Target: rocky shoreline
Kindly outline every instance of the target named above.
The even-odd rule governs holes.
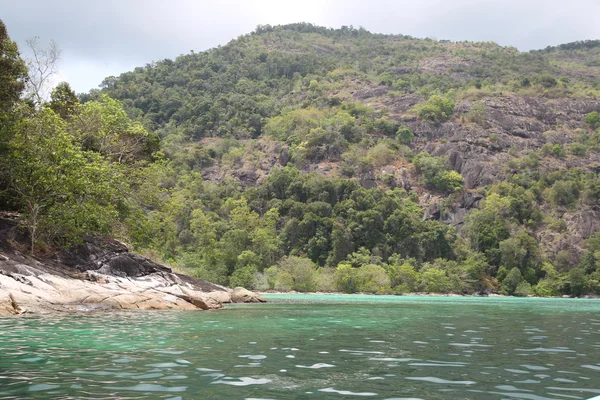
[[[14,222],[3,219],[0,223],[0,317],[24,314],[46,314],[60,312],[81,312],[102,310],[209,310],[221,308],[224,303],[237,302],[265,302],[261,296],[242,288],[229,289],[223,286],[175,273],[169,268],[130,252],[124,244],[115,240],[100,238],[88,238],[81,244],[66,251],[61,251],[48,256],[32,255],[20,250],[18,232]]]

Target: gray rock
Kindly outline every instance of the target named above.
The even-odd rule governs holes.
[[[237,287],[232,290],[231,297],[232,302],[237,303],[253,303],[266,302],[266,300],[259,294],[248,290],[242,287]]]

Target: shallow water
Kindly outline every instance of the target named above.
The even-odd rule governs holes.
[[[234,305],[217,312],[122,312],[43,318],[30,317],[0,320],[0,399],[24,398],[87,399],[111,398],[218,399],[338,399],[358,397],[388,399],[584,399],[600,395],[600,300],[431,297],[355,296],[329,295],[267,295],[271,303],[264,305]]]

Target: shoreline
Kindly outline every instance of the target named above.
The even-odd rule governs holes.
[[[552,299],[600,299],[600,296],[596,295],[587,295],[582,297],[578,297],[566,295],[558,296],[536,296],[532,295],[526,296],[517,296],[505,295],[497,293],[481,294],[467,294],[445,293],[440,293],[418,292],[397,294],[391,293],[373,293],[363,292],[355,293],[333,292],[308,292],[288,291],[290,292],[269,290],[270,291],[253,291],[256,293],[263,295],[272,295],[270,294],[281,295],[291,294],[298,295],[346,295],[383,296],[406,297],[466,297],[489,298],[515,298]]]

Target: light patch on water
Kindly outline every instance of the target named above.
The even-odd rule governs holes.
[[[515,351],[536,352],[541,352],[558,353],[562,353],[566,352],[571,353],[575,353],[575,351],[573,350],[569,350],[566,348],[549,348],[537,347],[539,348],[529,349],[515,349]]]
[[[594,370],[600,371],[600,366],[594,365],[581,365],[582,368],[586,368]]]
[[[164,350],[151,350],[151,352],[163,354],[172,355],[179,355],[185,353],[185,351]]]
[[[389,399],[384,399],[387,400],[424,400],[420,398],[387,398]]]
[[[494,347],[491,345],[487,345],[476,343],[449,343],[450,346],[461,347],[478,347],[485,348]]]
[[[407,377],[404,379],[411,380],[424,381],[441,384],[450,384],[467,385],[471,385],[477,383],[473,381],[457,381],[447,380],[439,378],[433,377]]]
[[[429,344],[429,342],[419,341],[413,341],[414,344],[421,344],[426,345],[424,344]]]
[[[201,372],[219,372],[222,370],[218,370],[207,368],[197,368],[195,369]]]
[[[127,363],[134,362],[135,360],[127,358],[122,358],[114,360],[113,361],[113,362],[118,363]]]
[[[272,382],[270,379],[262,378],[257,379],[249,377],[245,377],[237,378],[226,377],[221,380],[210,382],[213,384],[224,384],[234,386],[242,386],[259,385],[263,385]]]
[[[30,358],[26,358],[21,360],[21,361],[26,362],[32,362],[45,361],[44,358],[40,357],[32,357]]]
[[[384,352],[376,351],[367,351],[353,350],[341,349],[340,352],[345,352],[359,354],[384,354]]]
[[[532,392],[531,390],[521,389],[514,386],[508,385],[502,385],[494,387],[497,388],[495,389],[510,391],[519,391],[528,392]]]
[[[105,389],[114,390],[136,391],[141,392],[183,392],[187,390],[187,386],[175,387],[169,387],[161,385],[155,384],[139,384],[134,386],[128,387],[124,387],[110,386],[104,387]]]
[[[527,374],[531,372],[515,369],[504,369],[508,372],[509,372],[517,374]]]
[[[541,371],[548,370],[548,368],[540,366],[532,365],[524,364],[526,365],[521,365],[521,367],[525,367],[524,368],[536,371]]]
[[[405,362],[416,361],[420,361],[419,359],[409,358],[379,358],[373,357],[375,358],[369,358],[370,361],[375,361],[394,362]]]
[[[36,391],[45,391],[55,389],[60,387],[59,385],[45,384],[38,384],[30,386],[29,387],[29,391],[35,392]]]
[[[251,360],[262,360],[267,358],[267,356],[263,355],[240,355],[239,358],[247,358]]]
[[[336,366],[335,365],[323,363],[317,363],[310,366],[296,365],[297,368],[314,369],[328,368],[332,368]]]
[[[377,396],[377,393],[367,392],[355,392],[342,390],[338,390],[333,388],[326,388],[322,389],[319,389],[320,392],[331,393],[335,393],[343,395],[352,396]]]
[[[424,366],[443,367],[465,367],[465,365],[463,364],[453,364],[429,363],[410,363],[407,365],[412,366]]]
[[[158,363],[156,364],[148,364],[145,366],[156,368],[171,368],[180,367],[184,366],[182,364],[174,363]]]

